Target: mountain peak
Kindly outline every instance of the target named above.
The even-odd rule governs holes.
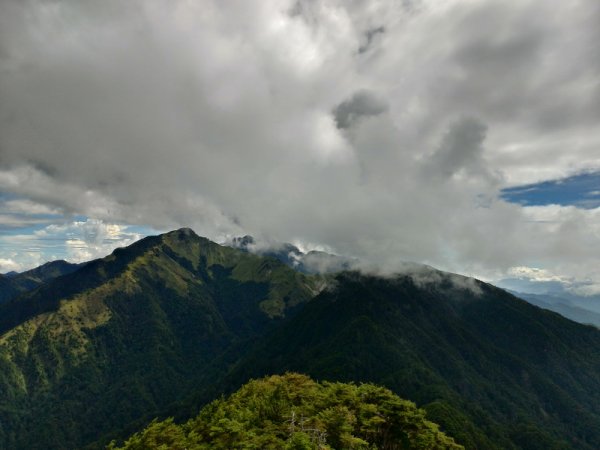
[[[187,227],[184,227],[165,233],[165,235],[172,235],[180,237],[199,237],[191,228]]]
[[[95,260],[69,274],[49,280],[36,289],[0,305],[0,387],[0,422],[12,424],[8,433],[0,426],[0,448],[80,448],[152,415],[187,415],[188,411],[251,378],[292,370],[306,373],[318,379],[360,382],[377,382],[422,405],[433,418],[468,449],[541,448],[600,449],[600,431],[590,424],[600,423],[599,332],[540,309],[481,282],[411,264],[400,274],[386,276],[355,271],[325,276],[299,273],[309,267],[328,268],[339,263],[339,257],[316,251],[304,254],[294,270],[272,257],[265,257],[215,243],[184,227],[158,236],[149,236],[102,259]],[[281,258],[294,262],[291,243],[277,246]],[[322,417],[347,417],[345,410],[336,408]],[[57,420],[68,425],[64,434],[56,434]]]

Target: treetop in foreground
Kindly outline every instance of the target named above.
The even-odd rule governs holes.
[[[289,373],[250,381],[229,397],[216,400],[204,407],[196,417],[181,425],[175,423],[170,419],[160,422],[155,420],[144,430],[130,437],[123,445],[122,450],[163,449],[181,450],[204,449],[382,449],[426,449],[431,450],[464,449],[441,431],[438,426],[425,418],[425,412],[409,401],[402,399],[385,388],[370,384],[357,385],[344,383],[316,382],[304,375]],[[109,449],[118,449],[113,442]]]

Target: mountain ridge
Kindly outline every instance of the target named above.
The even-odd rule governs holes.
[[[35,268],[20,273],[16,272],[11,272],[4,275],[0,275],[0,304],[13,299],[27,292],[31,291],[52,280],[58,277],[72,273],[82,267],[86,263],[78,264],[69,263],[63,260],[57,260],[45,263]]]
[[[48,434],[55,435],[56,442],[70,442],[69,446],[80,446],[90,433],[105,433],[162,408],[189,392],[202,377],[202,368],[233,345],[253,337],[285,316],[316,293],[323,281],[300,274],[274,259],[263,258],[220,246],[183,229],[155,237],[145,238],[126,248],[117,249],[109,256],[89,263],[80,269],[0,306],[0,388],[9,395],[0,405],[0,422],[21,424],[15,429],[33,428],[29,436],[24,432],[11,436],[4,433],[6,446],[34,448],[41,442],[48,444]],[[82,420],[78,428],[55,430],[52,418],[74,416]],[[80,398],[92,398],[102,385],[110,393],[105,401],[89,407],[81,403]],[[30,412],[19,414],[11,413],[16,405]],[[118,415],[108,411],[116,406],[122,411]],[[94,415],[104,421],[101,425],[93,422]]]
[[[358,266],[358,260],[317,250],[311,250],[305,253],[295,245],[285,242],[257,242],[253,236],[247,235],[239,237],[235,237],[226,242],[225,245],[247,252],[263,256],[273,257],[298,271],[309,274],[320,274],[333,273],[345,270],[351,270]]]
[[[295,271],[273,256],[255,255],[209,241],[187,228],[144,239],[58,278],[0,306],[0,390],[6,394],[0,401],[0,448],[100,448],[113,438],[123,438],[158,416],[193,417],[199,407],[222,394],[236,390],[250,378],[292,371],[331,381],[376,382],[425,408],[430,417],[467,449],[566,449],[589,450],[600,447],[600,332],[534,306],[484,282],[418,265],[400,274],[385,276],[348,271],[327,275],[309,275]]]
[[[409,276],[393,281],[351,273],[338,287],[343,291],[325,290],[295,317],[274,332],[229,374],[237,381],[283,371],[298,371],[320,379],[367,381],[383,384],[397,393],[422,405],[443,428],[469,448],[515,448],[525,437],[514,438],[507,432],[513,421],[510,411],[521,411],[532,434],[551,448],[563,439],[542,430],[559,430],[562,424],[564,434],[578,417],[581,433],[589,428],[595,430],[595,441],[575,440],[572,448],[596,448],[600,443],[599,429],[588,424],[600,422],[597,391],[600,387],[600,333],[595,329],[578,325],[551,312],[547,312],[490,285],[480,283],[483,294],[479,296],[470,290],[452,294],[433,284],[426,296],[416,294],[419,290]],[[592,386],[583,388],[575,380],[583,376]],[[526,413],[535,407],[548,410],[549,418],[542,413]],[[506,413],[491,413],[493,405],[508,408]],[[451,416],[462,417],[463,429],[454,425]],[[541,391],[532,381],[537,380],[548,392]],[[445,410],[455,411],[448,416],[439,415]],[[578,353],[578,346],[585,347],[585,354]],[[475,400],[483,406],[469,405]]]

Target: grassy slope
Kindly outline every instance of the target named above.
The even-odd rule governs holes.
[[[296,305],[312,297],[320,282],[318,278],[298,274],[277,261],[242,253],[198,237],[189,230],[181,230],[161,236],[145,239],[127,248],[117,250],[107,258],[90,263],[78,271],[0,307],[0,388],[5,394],[0,401],[0,436],[6,448],[72,448],[95,440],[105,433],[120,429],[130,422],[158,412],[172,402],[181,398],[202,383],[205,370],[214,358],[225,353],[231,347],[252,338],[278,321]]]
[[[220,391],[236,389],[249,378],[290,370],[304,372],[321,379],[378,382],[425,407],[429,415],[469,449],[591,449],[600,448],[600,332],[535,307],[487,285],[479,285],[479,295],[438,275],[435,285],[403,277],[393,280],[347,274],[339,275],[337,286],[308,301],[325,286],[322,278],[298,274],[274,259],[258,257],[215,244],[184,229],[164,235],[145,239],[13,301],[0,307],[0,448],[72,448],[120,433],[126,428],[133,431],[154,416],[176,411],[188,413]],[[227,379],[222,376],[235,363]]]

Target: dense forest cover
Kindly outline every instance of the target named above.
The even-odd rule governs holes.
[[[467,450],[597,450],[600,446],[600,332],[529,304],[489,284],[424,267],[388,277],[351,272],[323,275],[301,274],[275,258],[259,256],[210,242],[187,228],[141,240],[102,259],[74,268],[59,262],[26,275],[35,282],[28,291],[0,303],[0,449],[101,449],[112,440],[119,442],[148,425],[155,418],[184,423],[213,400],[233,392],[252,379],[289,372],[303,373],[315,379],[344,383],[376,383],[425,410],[428,418]],[[312,412],[294,406],[294,411],[312,418]],[[350,435],[374,444],[353,428]],[[170,428],[169,422],[158,422],[151,429]],[[347,405],[360,423],[362,413]],[[277,435],[288,444],[289,434]]]
[[[207,371],[213,361],[235,359],[259,335],[277,324],[299,304],[313,297],[321,281],[318,277],[306,277],[274,259],[263,258],[218,245],[199,237],[188,229],[146,238],[105,258],[89,263],[76,272],[63,276],[20,297],[0,305],[0,448],[72,449],[82,447],[121,430],[133,423],[161,414],[164,409],[195,391],[213,386],[221,371]],[[214,393],[205,398],[212,401]]]
[[[421,282],[416,276],[379,277],[352,273],[337,275],[335,288],[322,291],[296,315],[269,334],[233,368],[229,375],[235,386],[248,379],[283,371],[301,372],[318,379],[342,381],[368,381],[386,386],[402,397],[414,401],[459,442],[469,449],[560,449],[595,450],[600,448],[600,332],[593,327],[580,325],[518,299],[495,287],[480,282],[469,287],[453,276],[438,273],[436,281]]]
[[[214,401],[203,408],[196,417],[181,425],[175,424],[172,419],[152,422],[147,428],[129,438],[119,450],[142,450],[159,449],[182,450],[219,449],[294,449],[298,450],[355,449],[383,449],[395,450],[408,449],[439,450],[464,448],[439,430],[438,426],[425,418],[425,412],[417,408],[414,403],[400,398],[387,389],[370,384],[318,383],[303,375],[289,373],[282,376],[273,376],[247,383],[231,396]],[[108,448],[116,450],[114,443]]]

